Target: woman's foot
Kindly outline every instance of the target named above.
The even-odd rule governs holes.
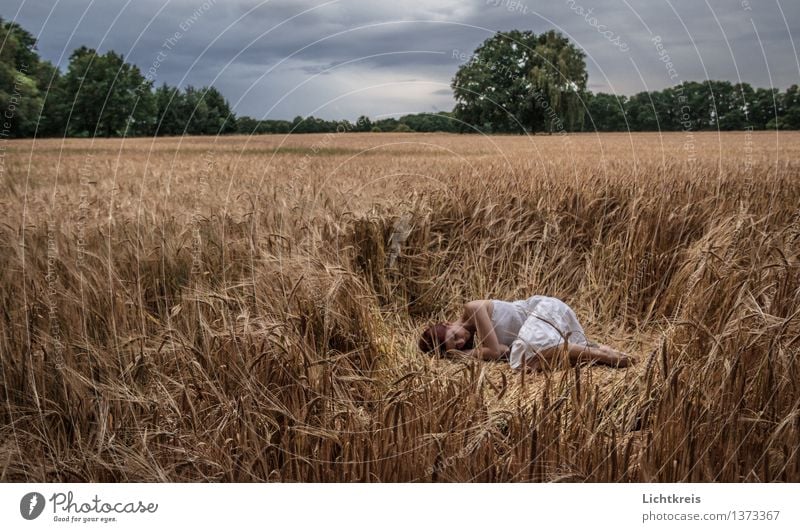
[[[525,365],[526,368],[531,370],[535,373],[541,372],[544,369],[541,364],[541,359],[538,354],[534,354],[531,358],[527,359]]]

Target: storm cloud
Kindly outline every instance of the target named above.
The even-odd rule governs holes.
[[[311,114],[328,119],[355,118],[363,113],[374,118],[451,109],[454,104],[449,86],[454,73],[479,44],[497,31],[515,29],[541,32],[554,28],[570,37],[586,54],[590,90],[626,94],[659,89],[686,80],[720,79],[749,82],[754,86],[785,88],[800,81],[800,68],[794,40],[800,28],[800,3],[783,0],[552,0],[548,2],[517,0],[428,1],[308,0],[285,1],[235,0],[66,0],[57,2],[6,0],[0,14],[7,20],[15,20],[37,36],[40,55],[66,69],[71,51],[82,44],[104,52],[113,49],[152,75],[156,84],[166,83],[183,87],[213,84],[229,99],[237,113],[260,118],[287,118]],[[655,45],[659,42],[672,64],[671,70]]]

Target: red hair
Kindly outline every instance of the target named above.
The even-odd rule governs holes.
[[[439,356],[444,356],[446,350],[445,345],[447,326],[442,323],[439,323],[430,325],[424,329],[418,343],[418,346],[420,350],[426,353],[430,353],[436,351]]]

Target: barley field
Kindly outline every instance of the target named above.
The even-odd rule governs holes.
[[[0,322],[0,481],[82,481],[642,482],[711,481],[738,482],[800,482],[800,132],[769,132],[504,136],[346,133],[319,135],[4,141],[0,228],[2,318]],[[433,320],[457,318],[462,304],[470,299],[519,299],[535,294],[558,296],[575,309],[590,337],[637,356],[639,364],[625,369],[566,365],[541,374],[513,372],[506,362],[430,358],[415,347],[421,328]]]

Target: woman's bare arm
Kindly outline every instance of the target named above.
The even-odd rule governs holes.
[[[507,349],[504,350],[499,353],[494,353],[486,347],[478,347],[470,349],[463,351],[459,351],[465,356],[470,358],[474,357],[480,360],[497,360],[503,357],[506,353]],[[502,348],[507,346],[504,346],[501,344]]]
[[[508,350],[508,346],[499,343],[493,327],[488,311],[488,302],[484,300],[472,301],[464,305],[464,313],[463,320],[475,326],[476,334],[474,354],[483,360],[495,360],[502,357],[504,353]],[[478,351],[479,346],[482,350]]]

